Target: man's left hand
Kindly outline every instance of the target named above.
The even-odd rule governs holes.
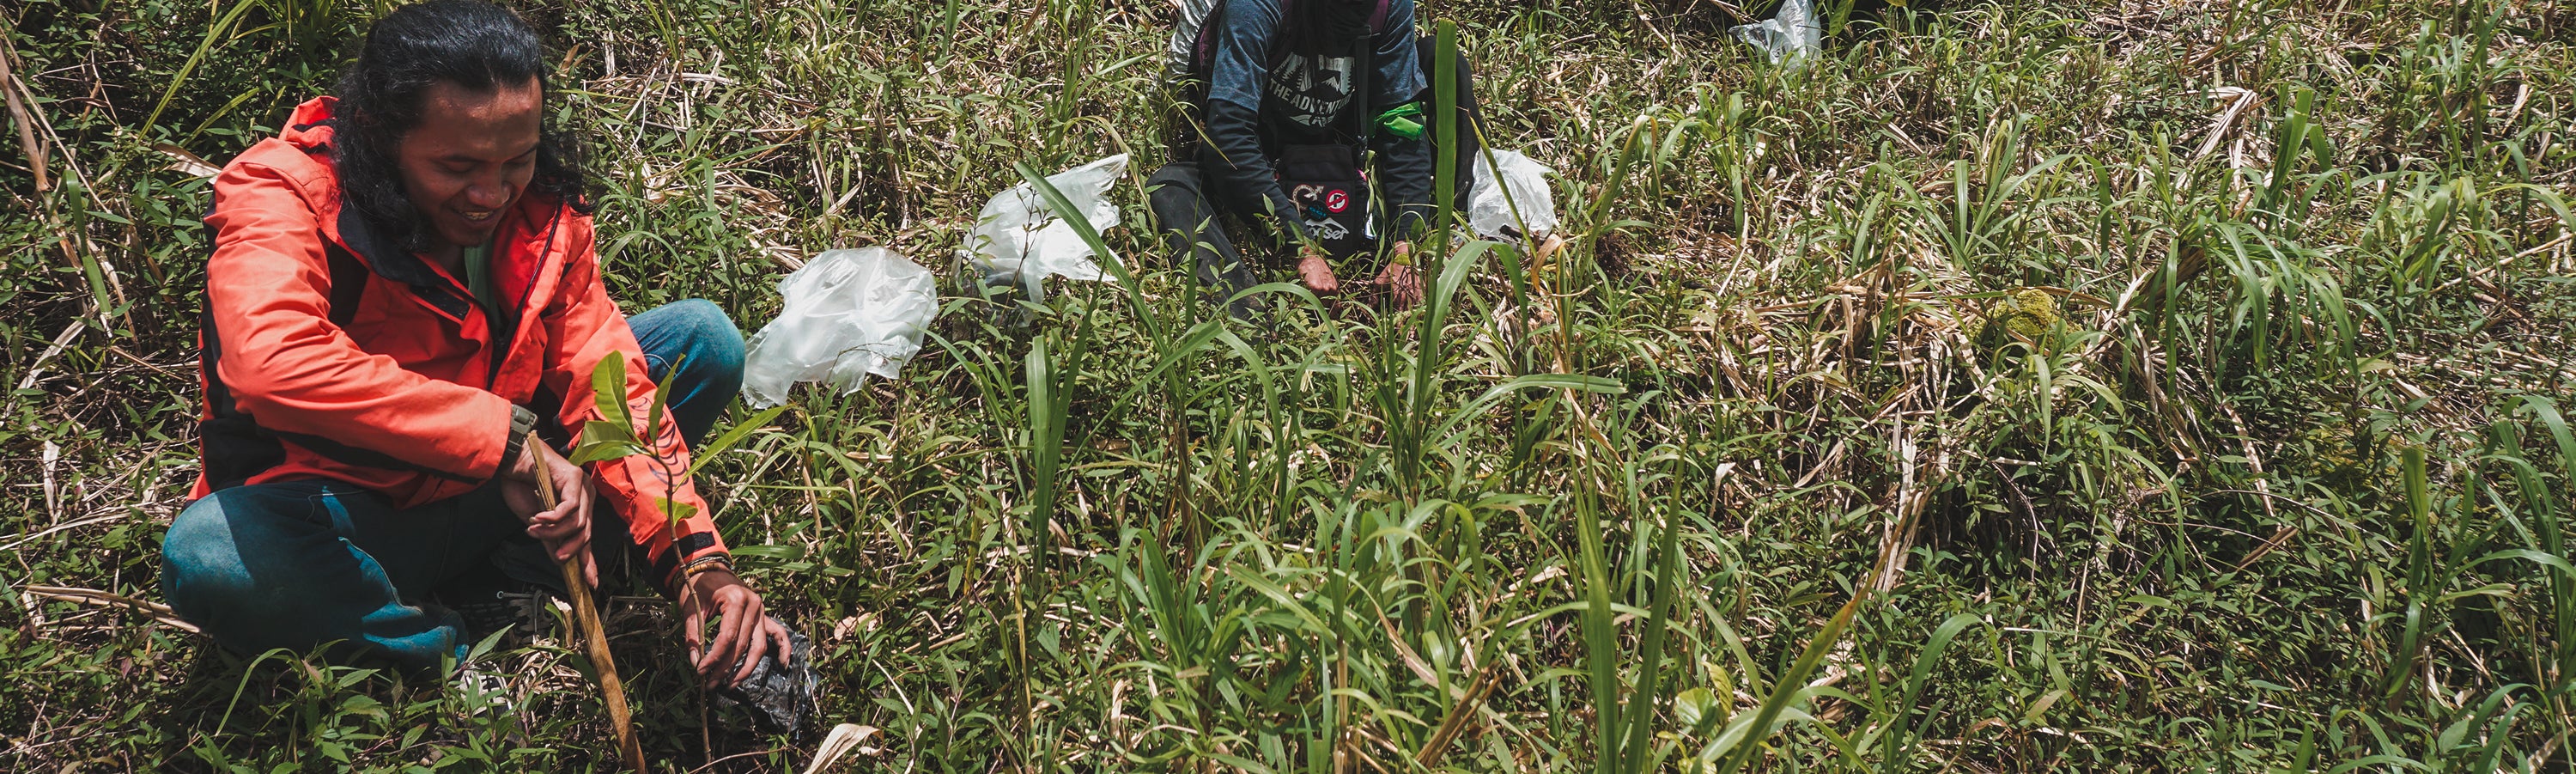
[[[763,655],[773,652],[782,664],[790,657],[789,634],[779,622],[765,614],[761,596],[729,571],[715,569],[691,577],[678,602],[684,618],[684,638],[691,661],[708,689],[727,687],[749,677]],[[717,617],[717,632],[712,643],[706,641],[704,632],[709,616]],[[739,663],[729,676],[725,670]]]

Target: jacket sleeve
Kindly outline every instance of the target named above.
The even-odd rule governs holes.
[[[319,437],[451,479],[476,482],[492,478],[503,456],[512,423],[512,405],[494,393],[409,372],[390,356],[366,352],[329,317],[330,276],[319,216],[307,205],[297,182],[275,169],[251,162],[228,166],[214,181],[215,207],[206,220],[216,245],[207,265],[207,313],[221,354],[215,367],[239,410],[270,431]]]
[[[622,355],[625,365],[624,397],[638,437],[645,439],[655,394],[644,355],[622,312],[605,294],[586,217],[567,237],[568,258],[550,304],[541,312],[548,349],[543,380],[552,393],[566,397],[556,420],[578,440],[587,422],[602,419],[593,390],[592,373],[612,353]],[[658,431],[646,441],[654,453],[592,463],[588,467],[606,504],[624,519],[630,537],[645,550],[664,589],[670,589],[671,574],[687,561],[727,551],[714,527],[708,508],[685,473],[692,460],[676,424],[666,411]],[[665,498],[689,515],[673,525],[665,508]]]
[[[1276,3],[1256,2],[1227,2],[1213,35],[1205,122],[1208,142],[1202,145],[1201,169],[1208,178],[1214,203],[1248,223],[1273,223],[1292,239],[1303,239],[1301,223],[1294,215],[1295,205],[1281,188],[1262,146],[1258,128],[1258,111],[1268,72],[1269,47],[1281,20]]]
[[[1420,138],[1406,138],[1389,131],[1375,131],[1372,136],[1383,191],[1393,205],[1395,238],[1412,239],[1427,223],[1433,211],[1432,192],[1435,167],[1429,132],[1437,131],[1429,122],[1436,121],[1426,103],[1426,134]],[[1372,109],[1382,112],[1430,98],[1425,63],[1421,63],[1414,25],[1415,3],[1410,0],[1396,0],[1390,5],[1387,22],[1374,41]],[[1472,131],[1462,118],[1458,131]],[[1363,116],[1361,120],[1374,122],[1378,116]]]

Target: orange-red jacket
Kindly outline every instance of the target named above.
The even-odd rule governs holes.
[[[486,314],[462,283],[426,258],[380,239],[343,201],[332,157],[331,98],[300,104],[279,137],[260,142],[227,164],[214,183],[215,206],[205,220],[213,235],[201,345],[201,379],[207,401],[199,438],[204,468],[193,496],[244,483],[323,478],[368,487],[406,508],[466,493],[495,476],[512,433],[514,405],[531,408],[559,441],[576,438],[586,422],[599,418],[590,373],[610,353],[622,353],[628,365],[624,392],[640,435],[654,394],[636,338],[599,279],[591,219],[550,196],[530,190],[504,215],[491,254],[495,294],[508,309],[504,320]],[[653,460],[638,456],[588,466],[598,490],[665,579],[676,564],[725,550],[699,495],[688,480],[672,482]],[[654,444],[676,472],[689,466],[686,447],[668,421]],[[663,511],[665,496],[693,513],[673,533]]]

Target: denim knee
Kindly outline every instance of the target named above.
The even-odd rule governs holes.
[[[411,667],[428,668],[461,654],[460,626],[453,613],[423,609],[406,603],[381,564],[347,539],[342,496],[324,481],[235,486],[202,498],[182,511],[163,538],[162,592],[175,611],[229,650],[250,655],[278,648],[302,651],[335,642],[330,658],[382,656]]]
[[[701,383],[710,391],[728,395],[739,392],[746,355],[745,340],[738,327],[718,305],[706,299],[687,299],[652,311],[656,325],[672,346],[667,354],[677,361],[682,373],[673,375],[673,381]]]
[[[221,491],[192,503],[175,517],[163,540],[161,586],[165,599],[181,617],[202,623],[210,605],[245,595],[252,585],[223,514]]]
[[[720,307],[705,299],[688,299],[632,316],[629,321],[647,360],[649,379],[669,388],[670,406],[688,444],[696,446],[741,389],[747,349],[742,334]]]
[[[1177,161],[1168,163],[1149,176],[1146,186],[1152,192],[1154,197],[1165,197],[1185,195],[1195,197],[1199,195],[1200,177],[1198,165],[1194,162]]]

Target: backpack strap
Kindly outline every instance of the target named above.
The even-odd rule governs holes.
[[[1203,77],[1212,64],[1213,52],[1213,41],[1209,34],[1209,29],[1223,13],[1224,3],[1219,2],[1206,15],[1199,20],[1199,25],[1194,31],[1186,70],[1192,77]]]
[[[286,437],[325,456],[375,467],[424,470],[381,454],[351,448],[315,436],[282,434],[260,426],[256,420],[240,412],[229,386],[220,376],[221,345],[210,303],[199,310],[199,366],[204,388],[204,414],[197,429],[201,468],[210,489],[219,490],[241,485],[253,477],[284,463],[285,450],[279,438]],[[325,239],[329,276],[327,317],[335,326],[348,326],[363,296],[370,268],[337,243]]]
[[[1376,36],[1386,33],[1393,0],[1376,0],[1368,22],[1371,40],[1362,49],[1354,84],[1356,90],[1354,100],[1359,126],[1357,135],[1362,149],[1367,149],[1372,141],[1378,122],[1374,101],[1377,72],[1375,68]]]
[[[1373,101],[1376,76],[1375,63],[1376,35],[1381,34],[1387,0],[1380,0],[1377,10],[1369,20],[1370,38],[1361,48],[1355,73],[1352,79],[1354,91],[1352,104],[1358,126],[1356,134],[1363,154],[1370,146],[1377,121]]]
[[[336,243],[326,240],[326,256],[331,283],[328,293],[328,319],[336,326],[344,328],[350,324],[363,297],[370,270],[350,252]]]
[[[1203,81],[1211,75],[1214,55],[1214,38],[1211,31],[1221,26],[1229,5],[1228,0],[1216,0],[1200,23],[1193,42],[1189,71],[1191,75]]]

